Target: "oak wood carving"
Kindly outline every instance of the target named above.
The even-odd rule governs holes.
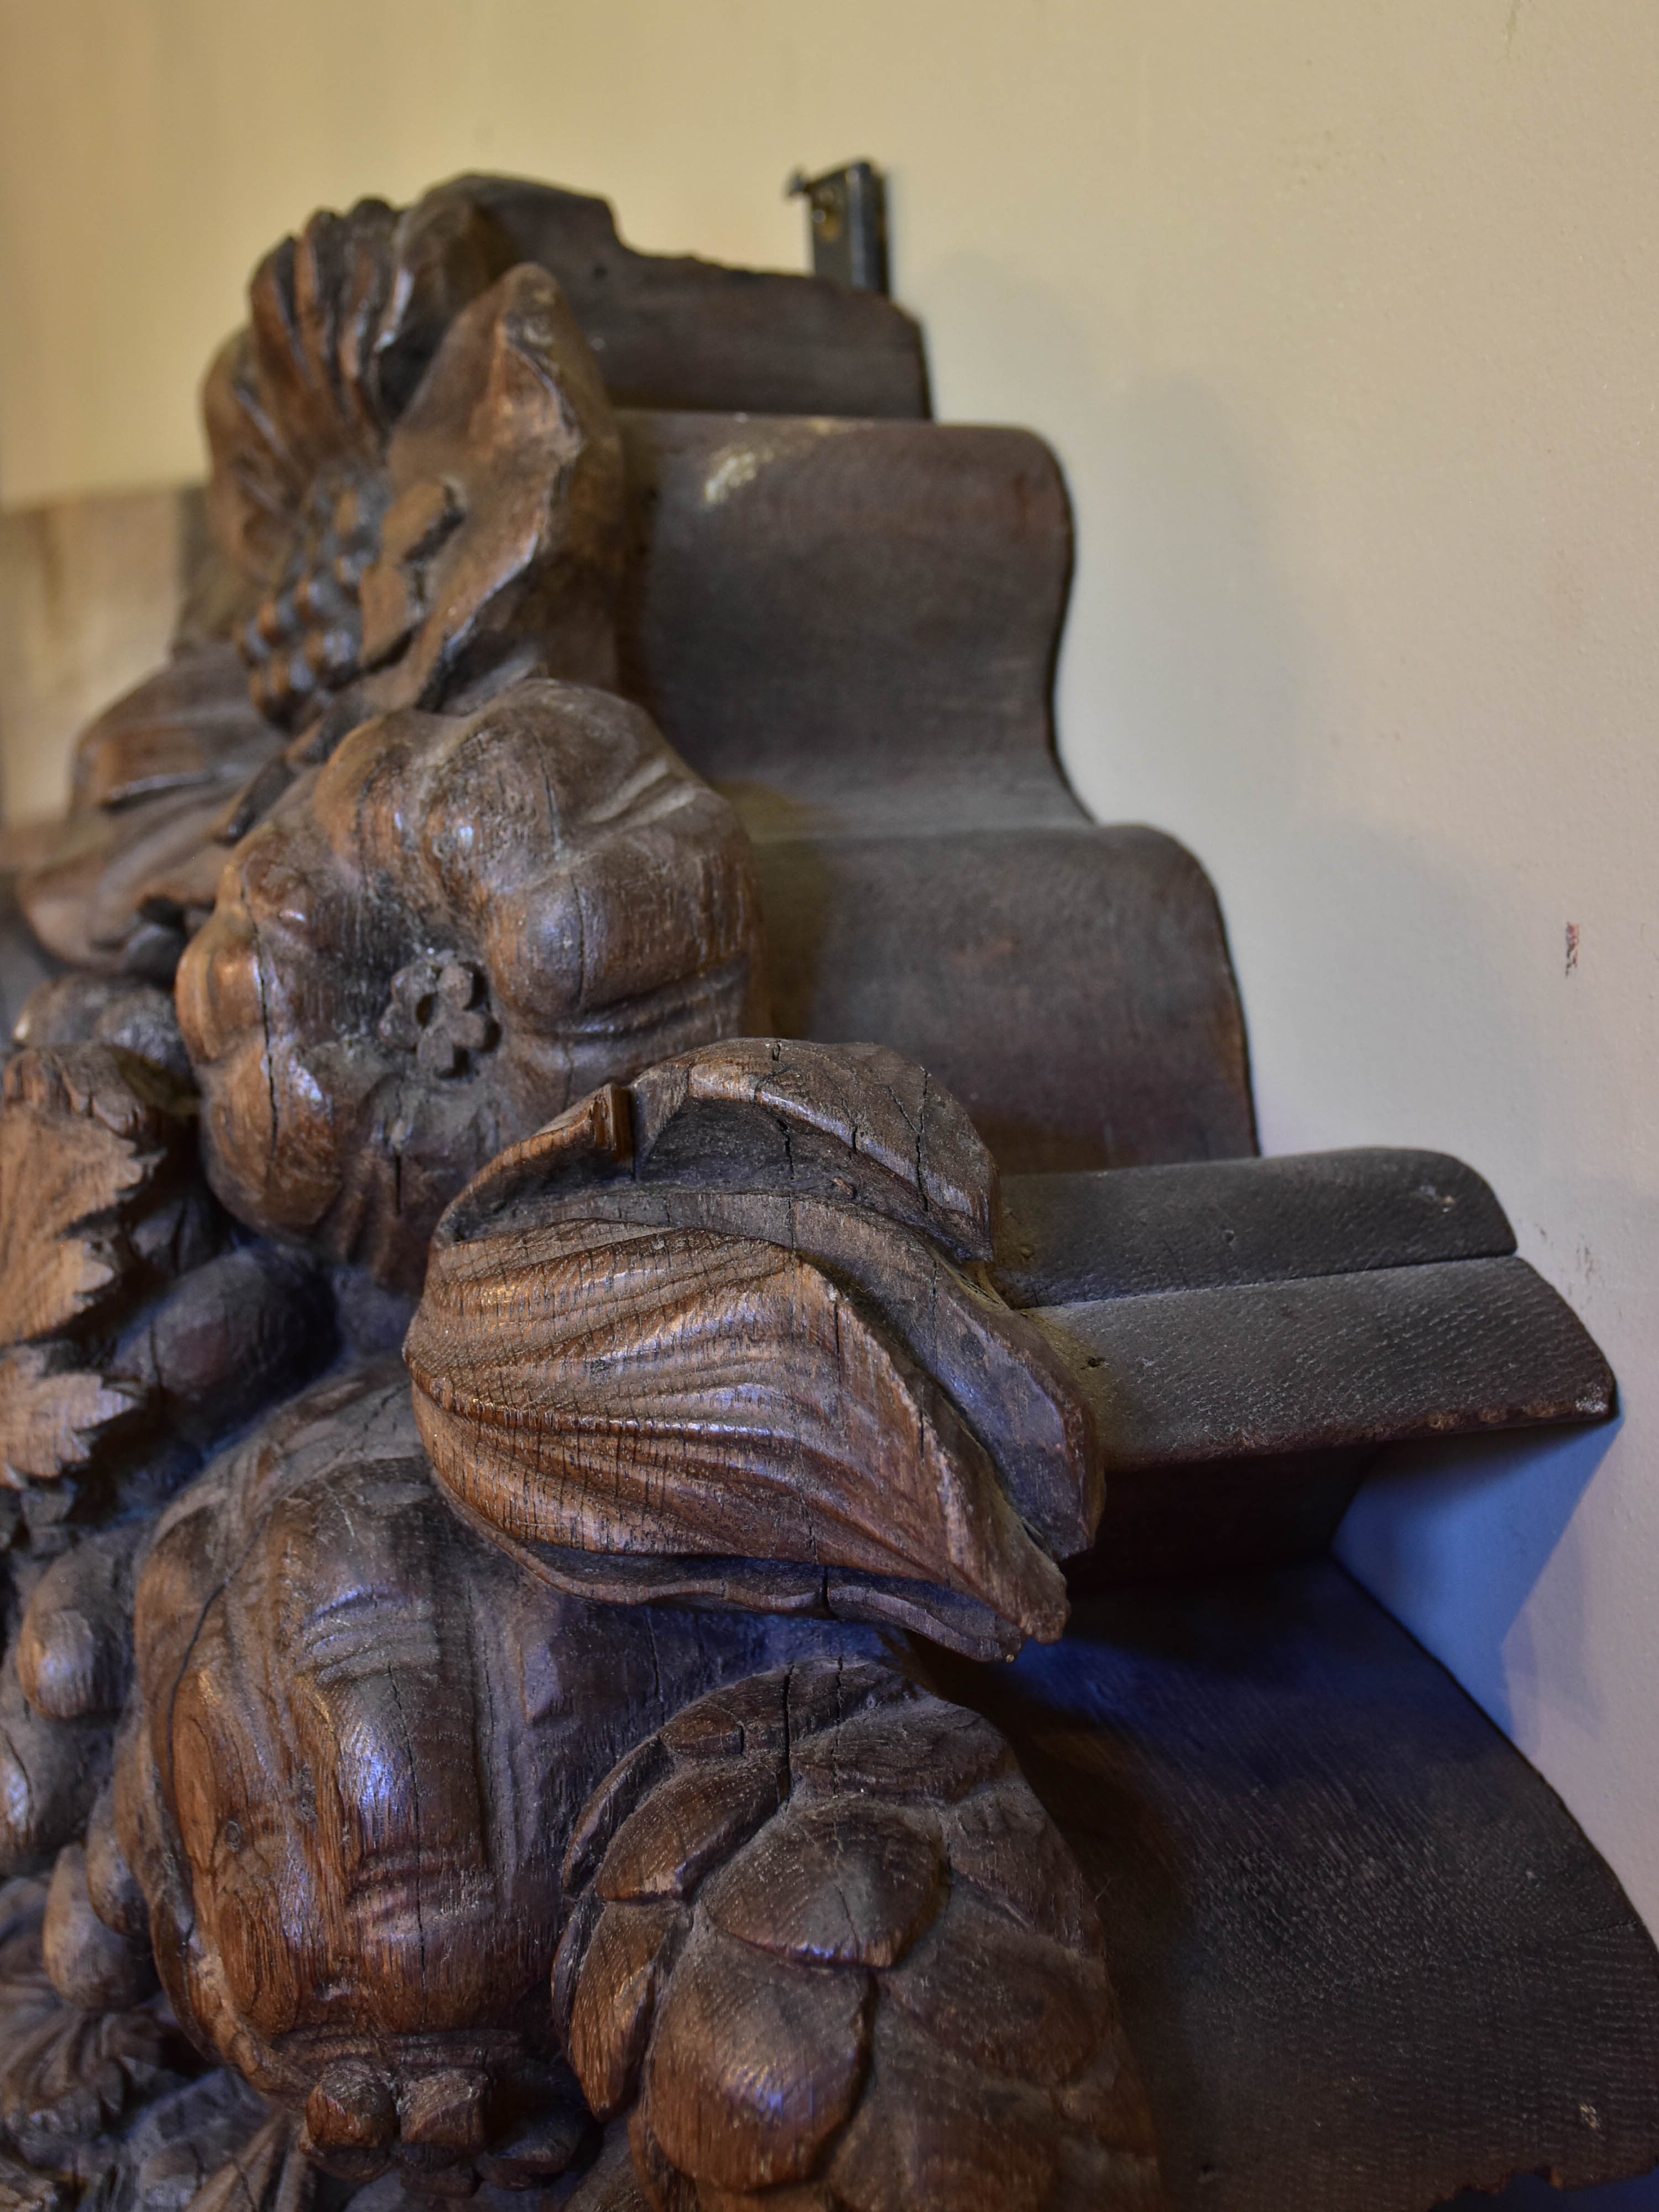
[[[196,1161],[196,1113],[169,999],[154,989],[70,976],[44,988],[24,1012],[23,1034],[40,1039],[14,1056],[0,1079],[0,1498],[9,1563],[7,1647],[0,1668],[0,1873],[33,1872],[79,1832],[108,1763],[111,1727],[126,1697],[131,1560],[149,1521],[225,1430],[301,1380],[331,1353],[335,1334],[314,1262],[301,1253],[234,1245],[234,1228],[207,1191]]]
[[[754,1027],[761,1004],[757,909],[746,842],[726,805],[682,766],[638,709],[592,689],[541,679],[518,684],[467,716],[405,709],[362,722],[324,765],[304,771],[230,858],[212,919],[191,945],[178,981],[180,1024],[203,1094],[207,1170],[220,1196],[244,1221],[307,1241],[400,1288],[418,1289],[436,1217],[469,1175],[596,1083],[709,1037]]]
[[[65,847],[22,887],[26,912],[62,957],[170,980],[185,944],[222,899],[215,948],[183,1000],[187,1037],[208,1090],[215,1177],[256,1224],[311,1235],[413,1285],[435,1211],[466,1174],[607,1073],[627,1073],[685,1042],[762,1024],[757,904],[746,844],[724,804],[688,773],[639,712],[589,688],[615,684],[614,606],[623,556],[623,476],[618,431],[592,354],[554,279],[463,191],[434,195],[402,215],[365,201],[344,216],[320,214],[259,265],[251,285],[249,323],[210,372],[204,399],[213,471],[208,512],[239,582],[240,678],[224,645],[208,643],[137,690],[88,732],[77,766],[76,805]],[[246,1048],[264,1069],[268,1123],[240,1126],[252,1102],[246,1085],[231,1112],[233,1135],[214,1122],[222,1062]],[[354,1152],[361,1148],[392,1195],[340,1191],[327,1149],[308,1157],[325,1125]],[[371,1032],[383,1050],[319,1077],[307,1058],[318,1045]],[[295,872],[333,878],[337,896],[309,929],[304,902],[283,896]],[[226,855],[289,794],[282,825],[228,870]],[[348,732],[358,732],[348,763],[313,793],[328,760]],[[350,1005],[313,987],[339,962]],[[427,1092],[441,1128],[434,1137],[410,1092]],[[473,1095],[477,1063],[500,1043],[489,1079]]]
[[[954,2206],[1011,2212],[1065,2205],[1111,2212],[1161,2203],[1145,2099],[1118,2022],[1094,1906],[1070,1853],[1028,1789],[998,1731],[878,1667],[817,1662],[762,1675],[695,1702],[601,1784],[579,1820],[566,1865],[579,1899],[561,1945],[554,1985],[560,2034],[592,2109],[602,2119],[626,2112],[634,2164],[649,2203],[678,2209],[763,2207],[782,2188],[802,2207]]]
[[[306,2154],[339,2179],[361,2184],[396,2165],[412,2187],[464,2195],[479,2180],[528,2187],[560,2172],[582,2147],[589,2123],[553,2044],[548,1980],[564,1911],[559,1864],[596,1777],[686,1700],[727,1675],[745,1675],[785,1645],[823,1649],[825,1632],[729,1615],[724,1621],[606,1607],[550,1594],[457,1523],[431,1479],[396,1363],[350,1371],[300,1399],[208,1472],[164,1515],[139,1576],[135,1619],[137,1705],[124,1735],[112,1802],[118,1851],[145,1895],[157,1966],[175,2014],[199,2043],[303,2121]]]
[[[1060,1633],[1066,1604],[1056,1559],[1086,1548],[1100,1505],[1097,1455],[1082,1395],[1048,1341],[981,1279],[992,1248],[996,1172],[962,1109],[921,1071],[884,1050],[748,1039],[705,1047],[598,1094],[496,1161],[453,1203],[435,1235],[425,1293],[405,1346],[422,1434],[441,1480],[467,1516],[556,1586],[623,1600],[653,1595],[894,1623],[981,1656]]]
[[[0,1103],[0,2212],[1152,2212],[1165,2200],[1238,2204],[1236,2164],[1194,2132],[1190,2056],[1283,2008],[1281,1960],[1355,1953],[1351,1894],[1309,1934],[1287,1868],[1364,1826],[1364,1762],[1286,1763],[1261,1711],[1332,1674],[1300,1651],[1261,1692],[1217,1598],[1107,1645],[1098,1600],[1067,1630],[1068,1583],[1168,1568],[1169,1525],[1186,1510],[1229,1551],[1218,1462],[1259,1535],[1268,1467],[1352,1455],[1384,1436],[1607,1414],[1613,1378],[1467,1170],[1406,1154],[1020,1177],[1004,1197],[994,1164],[1175,1160],[1253,1146],[1241,1023],[1212,894],[1196,862],[1152,833],[1088,825],[1058,780],[1048,703],[1070,530],[1054,458],[1023,434],[825,422],[823,407],[925,410],[917,333],[886,303],[628,252],[599,204],[510,179],[460,179],[400,213],[376,201],[318,217],[264,258],[205,392],[218,564],[175,659],[86,732],[65,831],[18,896],[57,977],[27,1000]],[[1435,1782],[1505,1845],[1551,1838],[1492,1741],[1440,1728]],[[1617,1964],[1607,2017],[1659,2027],[1659,1969],[1591,1881],[1561,1921]],[[1391,1895],[1374,1982],[1416,1990],[1435,1940]],[[813,420],[614,415],[617,398],[798,407]],[[769,1037],[764,897],[783,1024],[910,1047]],[[1351,1856],[1381,1899],[1400,1853],[1375,1822]],[[1372,2040],[1340,2091],[1368,2098],[1394,2060]],[[1248,1993],[1188,1964],[1213,1955],[1256,1960]],[[1250,1938],[1210,1953],[1187,1924],[1207,1913]],[[1174,1710],[1150,1761],[1133,1739],[1163,1695]],[[1342,1647],[1368,1717],[1389,1705]],[[1193,1765],[1227,1787],[1195,1818]],[[1609,2141],[1648,2140],[1609,2103]]]

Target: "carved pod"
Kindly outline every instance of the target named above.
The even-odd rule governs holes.
[[[423,1297],[405,1345],[422,1431],[440,1478],[469,1517],[556,1586],[619,1600],[665,1597],[891,1622],[978,1655],[1060,1634],[1066,1605],[1056,1559],[1086,1547],[1100,1506],[1098,1475],[1086,1411],[1072,1380],[1037,1330],[1006,1307],[986,1282],[995,1170],[958,1103],[892,1052],[750,1039],[702,1048],[595,1097],[494,1164],[448,1211],[435,1237]]]
[[[222,1457],[164,1516],[140,1575],[136,1614],[138,1706],[118,1756],[114,1812],[120,1847],[147,1899],[156,1963],[176,2014],[199,2043],[305,2121],[309,2151],[332,2172],[362,2181],[395,2162],[412,2186],[463,2194],[481,2177],[528,2185],[563,2167],[587,2124],[551,2042],[546,1983],[565,1907],[559,1865],[576,1814],[598,1775],[689,1696],[771,1659],[772,1624],[621,1612],[550,1594],[459,1524],[432,1482],[410,1410],[408,1382],[394,1364],[349,1373],[296,1401],[246,1444]]]
[[[560,1948],[554,1990],[560,2033],[592,2107],[603,2119],[626,2113],[634,2167],[648,2202],[679,2212],[760,2207],[778,2190],[809,2207],[944,2206],[1024,2212],[1065,2204],[1101,2212],[1151,2212],[1161,2202],[1148,2113],[1102,1959],[1100,1924],[1079,1869],[993,1728],[877,1667],[822,1662],[774,1672],[703,1698],[603,1782],[579,1821],[567,1870],[579,1899]],[[613,2156],[603,2186],[629,2201]]]

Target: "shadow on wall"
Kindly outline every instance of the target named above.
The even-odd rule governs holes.
[[[1357,1498],[1337,1534],[1336,1553],[1367,1589],[1416,1632],[1488,1713],[1524,1749],[1535,1740],[1540,1668],[1523,1607],[1547,1567],[1551,1566],[1552,1643],[1547,1662],[1551,1698],[1574,1706],[1587,1729],[1599,1720],[1598,1693],[1581,1665],[1584,1577],[1568,1531],[1575,1510],[1623,1421],[1595,1430],[1459,1439],[1401,1449],[1388,1455]]]
[[[1390,657],[1304,544],[1293,550],[1283,517],[1295,483],[1277,426],[1197,378],[1137,373],[1150,347],[1127,329],[1087,337],[1054,292],[1012,280],[988,257],[959,256],[925,272],[943,413],[983,414],[995,389],[1020,391],[1023,412],[1062,454],[1079,508],[1079,570],[1065,643],[1060,719],[1067,772],[1104,819],[1149,819],[1188,842],[1218,882],[1247,1010],[1266,1149],[1447,1142],[1445,1132],[1491,1127],[1492,1146],[1463,1146],[1513,1206],[1500,1161],[1533,1163],[1531,1207],[1547,1192],[1552,1219],[1627,1219],[1632,1197],[1587,1183],[1535,1073],[1550,1048],[1547,1024],[1518,992],[1514,930],[1529,927],[1535,902],[1494,902],[1492,878],[1460,866],[1455,830],[1440,834],[1417,798],[1392,788],[1432,739],[1456,747],[1461,702],[1408,681],[1394,698]],[[1343,1561],[1426,1644],[1523,1749],[1538,1746],[1542,1700],[1572,1708],[1592,1735],[1604,1716],[1587,1655],[1585,1565],[1571,1523],[1616,1431],[1450,1441],[1392,1457],[1361,1494],[1339,1540]],[[1540,1629],[1526,1602],[1548,1569],[1549,1608]],[[1574,1268],[1550,1268],[1570,1297]]]

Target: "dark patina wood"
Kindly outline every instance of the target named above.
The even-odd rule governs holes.
[[[623,416],[632,534],[620,616],[622,678],[688,760],[730,798],[754,840],[768,930],[774,1021],[781,1033],[829,1041],[874,1040],[925,1066],[965,1103],[1005,1170],[1043,1171],[1233,1156],[1255,1150],[1242,1017],[1213,889],[1189,854],[1155,831],[1090,824],[1060,773],[1050,696],[1073,552],[1069,507],[1054,454],[1030,433],[954,426],[744,422],[637,414]]]
[[[597,2116],[627,2114],[633,2161],[653,2201],[759,2208],[793,2184],[814,2203],[990,2206],[1013,2212],[1069,2203],[1105,2212],[1153,2212],[1163,2203],[1145,2100],[1102,1959],[1101,1926],[1074,1861],[993,1728],[879,1668],[817,1663],[760,1676],[693,1704],[601,1784],[578,1821],[565,1869],[576,1900],[555,1968],[555,2005],[561,2038]]]
[[[926,416],[930,408],[921,329],[908,314],[887,298],[813,277],[723,266],[692,257],[643,254],[620,240],[610,204],[600,198],[520,179],[484,174],[461,177],[427,195],[424,205],[438,209],[457,201],[481,210],[506,236],[514,258],[538,264],[557,278],[592,346],[617,405],[763,414],[887,417]]]
[[[1415,1438],[1608,1418],[1614,1406],[1614,1379],[1596,1346],[1560,1297],[1514,1254],[1515,1236],[1490,1189],[1471,1170],[1440,1154],[1375,1149],[1094,1175],[1006,1177],[994,1277],[1012,1304],[1030,1311],[1066,1358],[1093,1410],[1106,1478],[1106,1505],[1091,1551],[1068,1567],[1073,1588],[1179,1572],[1230,1571],[1325,1549],[1380,1445]]]
[[[1516,2172],[1552,2172],[1573,2188],[1644,2172],[1659,2159],[1659,1956],[1622,1891],[1553,1793],[1449,1676],[1340,1570],[1328,1561],[1262,1577],[1102,1595],[1080,1601],[1063,1644],[1030,1648],[1011,1670],[939,1667],[935,1686],[995,1720],[1083,1867],[1103,1913],[1108,1960],[1151,2099],[1165,2188],[1177,2212],[1423,2212],[1465,2187],[1494,2190]]]
[[[1,1729],[1,2193],[33,2211],[379,2212],[568,2198],[584,2212],[1082,2212],[1176,2205],[1412,2208],[1529,2167],[1587,2180],[1631,2170],[1658,2149],[1659,1959],[1583,1837],[1466,1698],[1333,1570],[1201,1586],[1191,1576],[1322,1543],[1371,1452],[1393,1438],[1607,1417],[1613,1378],[1569,1310],[1522,1261],[1492,1194],[1455,1161],[1394,1152],[1255,1161],[1243,1024],[1215,896],[1195,860],[1155,831],[1089,823],[1055,762],[1050,695],[1072,549],[1059,466],[1033,437],[928,424],[918,332],[891,305],[815,283],[632,254],[600,204],[509,179],[315,218],[266,258],[206,388],[218,562],[185,611],[179,658],[87,733],[70,825],[21,890],[42,944],[0,953],[0,983],[71,964],[29,998],[0,1104],[0,1417],[9,1582]],[[1078,1593],[1179,1570],[1163,1591]]]

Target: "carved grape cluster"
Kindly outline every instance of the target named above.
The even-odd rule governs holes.
[[[1158,2203],[1149,2123],[1101,1955],[1101,1929],[1079,1869],[994,1728],[872,1664],[819,1662],[768,1674],[702,1698],[612,1771],[577,1823],[565,1874],[578,1899],[555,1966],[555,2021],[591,2106],[604,2119],[627,2111],[635,2174],[656,2212],[742,2212],[786,2186],[799,2212],[878,2212],[899,2203],[1015,2212],[1064,2205],[1122,2212]]]
[[[381,520],[390,496],[384,477],[356,470],[328,470],[308,488],[288,560],[239,636],[253,702],[269,719],[289,726],[301,720],[318,694],[339,690],[359,672],[362,635],[361,580],[379,551]]]

